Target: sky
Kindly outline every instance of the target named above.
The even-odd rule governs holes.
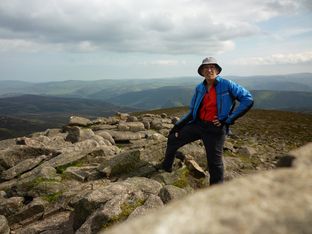
[[[198,76],[197,68],[205,57],[214,56],[223,69],[221,76],[234,75],[241,76],[282,74],[312,72],[312,0],[159,0],[155,1],[139,0],[0,0],[0,80],[19,80],[37,82],[68,80],[129,79],[143,79],[188,76]]]

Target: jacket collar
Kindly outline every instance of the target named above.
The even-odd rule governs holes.
[[[215,78],[214,82],[214,86],[218,86],[216,85],[220,82],[221,78],[219,75]],[[207,82],[205,78],[203,82],[203,83],[206,88],[206,86]]]

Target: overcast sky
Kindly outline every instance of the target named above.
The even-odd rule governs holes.
[[[51,81],[75,79],[83,80],[176,77],[181,76],[197,76],[197,68],[205,56],[215,56],[223,68],[222,75],[262,75],[312,72],[312,0],[159,0],[155,1],[139,0],[0,0],[0,80]]]

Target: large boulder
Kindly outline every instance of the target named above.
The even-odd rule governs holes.
[[[147,214],[151,211],[156,209],[159,208],[163,207],[164,205],[160,197],[155,195],[151,194],[146,201],[145,201],[143,205],[138,207],[129,215],[128,219],[130,219]]]
[[[8,169],[16,165],[20,162],[27,159],[35,158],[42,155],[55,155],[59,154],[56,151],[44,148],[31,147],[23,145],[15,145],[4,150],[0,151],[0,164],[3,168]]]
[[[118,175],[128,173],[139,168],[146,164],[146,162],[142,161],[140,157],[140,151],[138,150],[134,150],[136,151],[125,152],[117,155],[108,160],[105,160],[99,168],[99,171],[103,173],[106,177],[109,177]]]
[[[38,165],[45,159],[48,157],[44,155],[38,157],[24,160],[7,170],[3,172],[2,173],[0,178],[4,180],[8,180],[12,179],[17,176],[23,173],[32,169]]]
[[[132,193],[128,194],[120,194],[115,196],[107,202],[106,202],[104,206],[93,213],[79,229],[75,234],[91,234],[96,233],[103,228],[105,228],[122,221],[126,219],[137,207],[141,206],[144,202],[144,196],[140,193]]]
[[[46,207],[48,202],[38,197],[39,198],[34,198],[34,200],[30,203],[24,207],[18,212],[8,217],[8,221],[10,225],[15,224],[22,225],[29,222],[40,219],[43,216],[45,208]]]
[[[116,142],[126,142],[132,140],[138,140],[144,138],[146,136],[144,132],[136,132],[124,131],[120,131],[108,130],[108,131],[111,135],[115,141]]]
[[[145,127],[143,123],[141,122],[120,122],[117,128],[118,128],[119,131],[129,131],[133,132],[144,131],[145,129]]]
[[[161,199],[164,203],[167,203],[173,200],[176,200],[181,198],[185,196],[187,193],[186,191],[180,188],[173,185],[165,185],[160,191],[159,195]]]
[[[68,134],[66,138],[66,140],[71,142],[74,143],[86,140],[91,138],[95,135],[93,131],[89,128],[83,128],[75,126],[73,127],[67,127],[67,130]]]
[[[104,130],[98,130],[100,131],[96,131],[95,134],[100,136],[107,140],[113,145],[115,144],[115,142],[113,138],[110,133]]]
[[[103,188],[91,191],[86,194],[79,199],[75,201],[72,205],[74,208],[74,229],[76,230],[80,228],[81,226],[92,213],[96,210],[114,197],[121,194],[126,194],[130,192],[130,188],[125,185],[121,183],[114,183]]]
[[[69,120],[69,124],[67,125],[74,126],[81,126],[85,127],[91,124],[92,123],[89,119],[77,116],[71,116]]]
[[[47,217],[43,220],[39,220],[14,231],[17,234],[35,234],[39,233],[52,234],[60,234],[64,233],[69,234],[73,234],[74,232],[73,228],[72,227],[72,223],[71,212],[67,211],[63,211],[52,215]]]

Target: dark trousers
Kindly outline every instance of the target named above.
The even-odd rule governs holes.
[[[222,155],[223,151],[223,147],[225,139],[225,126],[219,127],[216,126],[212,123],[203,122],[198,120],[193,123],[186,125],[180,129],[178,133],[178,137],[176,137],[174,133],[169,134],[168,138],[167,147],[164,160],[162,165],[165,170],[171,170],[174,160],[176,151],[181,147],[187,144],[197,140],[202,139],[206,152],[207,159],[208,165],[208,169],[210,176],[210,184],[222,183],[224,179],[224,168]]]

